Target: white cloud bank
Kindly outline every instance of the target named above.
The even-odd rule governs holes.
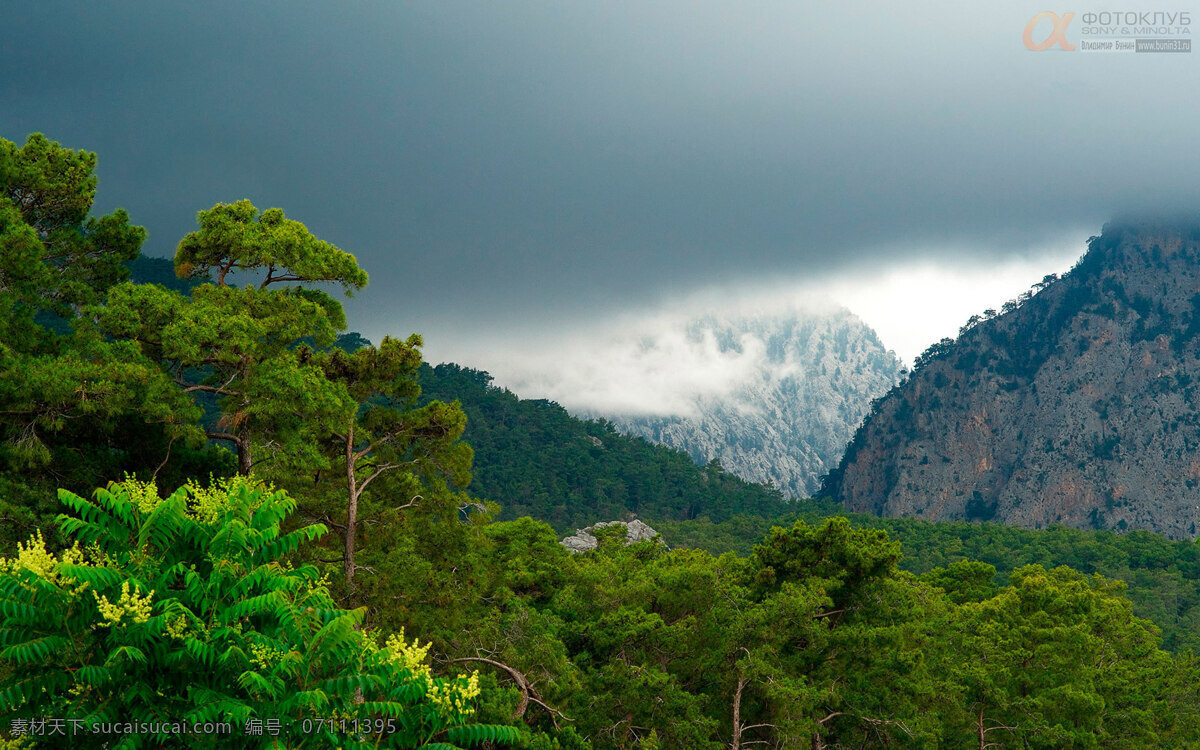
[[[855,271],[821,279],[782,279],[703,290],[663,301],[658,305],[579,323],[548,320],[534,327],[453,340],[432,339],[427,353],[431,361],[453,361],[489,371],[498,383],[526,398],[548,398],[580,413],[693,416],[697,399],[724,396],[760,372],[766,360],[762,342],[749,336],[742,337],[740,351],[722,351],[711,334],[689,335],[688,324],[703,315],[725,320],[847,308],[875,330],[884,344],[909,364],[927,346],[945,336],[953,337],[967,317],[1015,297],[1049,273],[1063,273],[1079,258],[1082,249],[1063,245],[1026,258],[1001,261],[988,265],[926,262]],[[439,340],[453,346],[436,346]]]
[[[909,364],[928,346],[944,337],[954,338],[962,324],[971,316],[989,308],[999,309],[1007,300],[1015,298],[1049,273],[1061,274],[1069,269],[1082,254],[1079,248],[1052,250],[1039,257],[1004,261],[993,265],[956,267],[929,262],[906,267],[883,270],[860,277],[847,276],[831,280],[825,287],[826,293],[834,300],[851,310],[875,330],[885,344]]]

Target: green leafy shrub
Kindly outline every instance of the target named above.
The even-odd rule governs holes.
[[[520,734],[511,727],[468,724],[479,689],[477,677],[435,678],[425,662],[428,647],[406,641],[402,632],[377,645],[378,635],[361,631],[364,610],[338,609],[316,567],[284,562],[302,544],[326,533],[320,524],[285,532],[281,524],[296,506],[288,494],[240,476],[205,489],[190,483],[163,500],[152,485],[129,481],[97,491],[92,501],[62,490],[59,498],[73,513],[58,517],[61,530],[75,545],[56,556],[48,552],[39,531],[13,558],[0,561],[0,708],[14,718],[58,717],[70,723],[72,746],[134,747],[179,742],[176,730],[155,723],[229,722],[232,730],[221,736],[188,735],[187,746],[390,747],[449,747],[516,742]],[[277,721],[280,734],[249,732],[251,724]],[[100,733],[106,724],[142,726],[128,733]]]

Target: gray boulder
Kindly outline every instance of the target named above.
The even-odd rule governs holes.
[[[653,540],[659,535],[653,528],[638,519],[627,522],[622,521],[600,522],[579,530],[575,535],[564,538],[560,543],[573,553],[580,553],[595,550],[598,546],[598,540],[593,532],[598,529],[618,525],[625,527],[626,533],[625,546],[639,542]],[[663,544],[660,538],[659,543]]]

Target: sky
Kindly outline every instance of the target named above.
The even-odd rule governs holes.
[[[0,57],[0,136],[19,142],[31,131],[100,154],[98,210],[123,207],[151,233],[143,252],[168,257],[202,208],[247,197],[261,208],[276,206],[359,259],[372,283],[346,305],[352,326],[371,338],[420,332],[429,361],[452,360],[516,378],[532,366],[570,371],[605,365],[586,345],[674,315],[823,298],[850,307],[907,361],[974,312],[1002,303],[1048,273],[1066,270],[1110,216],[1197,209],[1200,202],[1195,126],[1200,111],[1200,50],[1180,55],[1026,49],[1022,34],[1045,1],[905,4],[868,2],[454,2],[71,2],[47,0],[6,9]],[[1075,12],[1062,37],[1077,48],[1097,30],[1083,19],[1116,7],[1087,3],[1052,8],[1058,15]],[[1121,11],[1192,13],[1197,4],[1121,3]],[[1031,31],[1034,42],[1052,36],[1055,21],[1043,20]]]

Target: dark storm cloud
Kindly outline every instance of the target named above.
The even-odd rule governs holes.
[[[1074,231],[1081,241],[1114,212],[1200,207],[1194,139],[1200,53],[1144,55],[1029,52],[1021,44],[1021,30],[1041,4],[897,4],[520,2],[335,3],[41,3],[7,12],[0,57],[0,135],[17,141],[33,130],[100,154],[101,207],[124,206],[151,231],[148,253],[169,256],[199,208],[242,197],[284,210],[361,259],[373,282],[349,308],[355,325],[371,334],[419,330],[450,337],[469,320],[494,328],[566,318],[733,279],[809,277],[867,264],[958,254],[984,261],[1029,252]]]

